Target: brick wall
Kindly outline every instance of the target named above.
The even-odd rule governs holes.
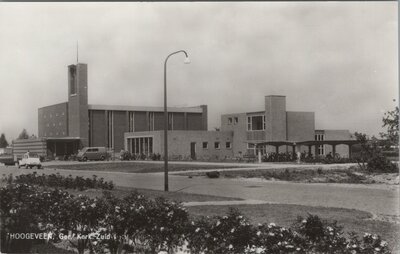
[[[68,128],[69,136],[74,137],[80,137],[82,142],[83,146],[87,146],[89,141],[88,132],[89,134],[88,125],[89,118],[88,113],[88,98],[87,65],[78,63],[77,65],[72,65],[68,66]],[[75,88],[70,88],[75,85]]]
[[[287,140],[292,141],[307,141],[314,140],[315,128],[315,116],[314,112],[291,112],[286,112],[287,120]]]
[[[90,131],[91,138],[91,142],[90,146],[106,146],[106,138],[105,134],[107,130],[106,122],[106,118],[105,111],[103,110],[91,110],[90,113],[91,118],[90,121],[91,130]]]
[[[38,109],[38,137],[64,137],[68,136],[68,102],[57,104],[41,108]]]
[[[226,148],[226,142],[230,142],[232,146],[233,138],[233,131],[168,131],[168,153],[170,159],[189,159],[191,155],[191,143],[195,143],[196,156],[198,160],[219,160],[233,157],[233,148]],[[149,136],[153,137],[153,152],[163,155],[164,151],[164,135],[163,131],[150,131],[146,132],[125,133],[125,139],[132,137],[138,137]],[[220,149],[216,149],[214,146],[215,141],[220,143]],[[208,148],[203,148],[203,142],[208,142]]]
[[[114,125],[113,123],[114,131],[114,152],[118,152],[122,149],[124,149],[124,133],[126,130],[126,112],[124,111],[114,111]]]
[[[266,126],[266,140],[273,141],[277,141],[286,140],[286,97],[284,96],[271,95],[269,96],[265,96],[265,104]]]

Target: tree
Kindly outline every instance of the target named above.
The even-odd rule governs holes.
[[[361,170],[365,170],[369,172],[388,172],[393,173],[398,172],[397,164],[394,164],[383,155],[379,145],[378,139],[374,137],[370,138],[365,134],[356,132],[354,135],[359,142],[361,146],[361,150],[360,154],[357,159],[357,162]]]
[[[2,133],[0,137],[0,148],[5,148],[9,145],[8,141],[7,141],[4,133]]]
[[[19,133],[18,139],[29,139],[29,135],[25,128],[24,128],[20,134]]]
[[[384,133],[380,133],[381,137],[384,138],[388,139],[390,141],[394,144],[398,144],[399,142],[399,107],[396,106],[394,110],[386,112],[382,120],[383,122],[383,126],[381,127],[386,127],[388,132]]]

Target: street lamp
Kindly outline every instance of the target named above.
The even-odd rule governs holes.
[[[186,57],[184,63],[189,65],[190,61],[187,52],[183,50],[179,50],[168,55],[165,60],[164,65],[164,191],[169,191],[168,182],[168,139],[167,135],[168,129],[168,121],[167,102],[167,62],[170,56],[180,53],[184,53]]]

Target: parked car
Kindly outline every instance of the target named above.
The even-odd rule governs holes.
[[[77,159],[80,161],[95,160],[104,160],[108,158],[107,149],[104,147],[86,147],[79,151],[77,155]]]
[[[14,158],[12,154],[0,154],[0,163],[4,163],[6,165],[15,165]]]
[[[23,155],[22,159],[18,161],[18,168],[25,166],[27,168],[31,168],[36,167],[39,169],[42,167],[39,155],[35,153],[29,152],[28,152]]]

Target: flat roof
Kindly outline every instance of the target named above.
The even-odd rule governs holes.
[[[131,106],[109,105],[97,105],[89,104],[88,107],[89,110],[103,110],[124,111],[141,111],[160,112],[164,112],[164,108],[162,107],[158,107],[136,106]],[[201,107],[200,106],[197,106],[193,107],[169,107],[167,108],[168,112],[179,112],[198,113],[202,113],[203,111]]]
[[[322,145],[326,144],[331,145],[338,145],[342,144],[347,145],[359,144],[360,142],[361,141],[353,140],[325,140],[319,141],[315,140],[303,141],[287,141],[283,140],[279,141],[275,141],[255,140],[248,140],[244,143],[247,143],[259,145],[279,145],[277,146],[286,145]]]

